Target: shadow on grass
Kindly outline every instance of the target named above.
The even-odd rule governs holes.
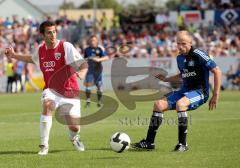
[[[0,151],[0,155],[16,155],[20,154],[25,155],[31,155],[36,154],[37,156],[38,151],[25,151],[19,150],[17,151]],[[49,153],[50,154],[58,153],[70,151],[75,151],[73,150],[50,150]]]
[[[67,152],[76,151],[74,149],[72,150],[49,150],[49,153],[53,153],[51,154],[56,153]]]
[[[111,156],[107,157],[103,157],[95,158],[93,159],[102,160],[106,160],[119,159],[121,157],[115,157],[117,156],[113,157],[115,156]]]
[[[125,151],[122,153],[127,152],[155,152],[158,150],[143,150],[137,149],[130,147],[132,148],[130,148],[126,151]],[[89,151],[108,151],[116,153],[117,152],[114,152],[110,147],[108,148],[100,148],[86,149]]]
[[[111,147],[107,148],[96,148],[88,149],[86,150],[93,151],[113,151],[109,148]]]
[[[13,155],[16,154],[14,155],[21,154],[28,155],[37,154],[37,152],[35,151],[24,151],[18,150],[20,151],[0,151],[0,155]]]
[[[130,152],[147,152],[152,153],[158,151],[156,150],[145,150],[133,148],[132,147],[127,151]]]

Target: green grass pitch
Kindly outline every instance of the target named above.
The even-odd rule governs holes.
[[[222,92],[217,109],[213,111],[208,111],[207,104],[194,111],[189,112],[190,119],[190,123],[188,131],[188,142],[190,150],[184,153],[177,153],[171,152],[177,142],[177,125],[173,123],[177,118],[176,112],[172,111],[165,114],[165,122],[160,128],[156,140],[156,150],[151,152],[143,151],[145,152],[130,150],[119,154],[110,150],[109,141],[112,134],[118,131],[122,131],[128,134],[133,142],[138,141],[145,137],[148,125],[147,122],[151,114],[153,102],[145,102],[137,103],[137,109],[132,111],[127,110],[121,103],[117,112],[105,119],[96,123],[81,127],[81,138],[86,146],[86,151],[82,153],[75,151],[68,138],[66,127],[54,120],[50,138],[50,148],[49,155],[42,157],[37,155],[39,140],[39,119],[41,110],[40,101],[40,94],[0,94],[0,168],[43,167],[43,168],[54,167],[60,168],[79,167],[83,168],[92,167],[102,167],[106,168],[123,167],[134,167],[138,168],[143,167],[176,168],[216,168],[234,168],[239,167],[240,163],[240,95],[239,91],[226,92]],[[95,104],[89,109],[82,108],[83,115],[88,115],[96,110],[96,105]],[[108,92],[107,95],[115,95]]]

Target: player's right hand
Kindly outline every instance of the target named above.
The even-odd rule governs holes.
[[[217,104],[219,97],[219,95],[217,94],[213,94],[213,95],[209,102],[209,110],[213,110],[216,109]]]
[[[99,57],[92,57],[91,60],[95,62],[100,62]]]
[[[15,52],[13,48],[14,47],[9,46],[11,47],[6,48],[5,50],[5,54],[8,58],[12,58],[10,57],[14,56]]]
[[[158,74],[154,76],[156,77],[155,78],[159,79],[163,81],[167,80],[166,79],[166,77],[162,74]]]

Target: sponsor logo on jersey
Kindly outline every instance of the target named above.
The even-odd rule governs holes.
[[[186,78],[196,76],[197,75],[195,71],[190,72],[186,69],[183,69],[184,74],[183,72],[182,74],[182,78]]]
[[[47,72],[53,72],[55,70],[52,68],[48,68],[44,71]]]
[[[51,68],[55,67],[56,64],[55,61],[45,61],[47,62],[43,62],[43,67],[46,68]]]
[[[194,70],[193,72],[184,73],[183,72],[182,77],[185,78],[196,76],[196,72]]]

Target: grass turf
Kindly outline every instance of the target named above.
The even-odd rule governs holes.
[[[176,113],[172,111],[165,114],[165,122],[160,128],[156,140],[156,150],[151,152],[130,150],[120,154],[113,152],[109,146],[109,140],[112,134],[118,131],[126,132],[130,137],[133,143],[145,137],[148,125],[149,118],[151,114],[153,102],[139,102],[136,109],[131,111],[120,104],[116,113],[101,121],[93,124],[82,126],[81,133],[81,137],[86,147],[86,151],[81,153],[75,151],[68,138],[66,126],[60,124],[54,119],[53,126],[50,137],[50,153],[45,157],[37,156],[39,140],[39,118],[41,110],[40,101],[40,94],[0,94],[0,168],[25,167],[59,167],[57,168],[66,167],[110,167],[138,167],[187,168],[206,167],[213,168],[238,167],[240,163],[239,155],[240,147],[239,138],[240,140],[240,102],[239,104],[240,93],[236,91],[222,92],[217,109],[213,111],[208,111],[207,103],[198,109],[189,113],[190,119],[188,133],[188,142],[190,150],[184,153],[177,153],[171,152],[177,141],[177,136]],[[83,115],[87,115],[96,111],[96,106],[94,103],[90,109],[81,108]],[[114,97],[113,93],[109,92],[106,94]]]

